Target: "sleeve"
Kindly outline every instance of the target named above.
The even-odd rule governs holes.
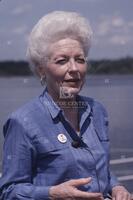
[[[33,184],[33,179],[35,171],[34,166],[35,166],[36,156],[36,151],[34,146],[26,133],[26,132],[23,126],[15,119],[9,119],[5,125],[4,128],[4,132],[5,138],[3,154],[3,163],[2,176],[0,180],[0,200],[11,200],[15,199],[20,200],[48,200],[49,198],[49,187],[37,186]]]
[[[109,192],[111,193],[112,192],[112,188],[118,185],[121,185],[118,181],[116,177],[110,169],[110,185]]]
[[[110,182],[109,187],[109,194],[113,193],[112,192],[112,188],[118,185],[121,185],[117,178],[111,170],[110,167],[110,141],[109,136],[109,132],[108,128],[109,130],[109,125],[108,114],[106,110],[103,106],[101,106],[102,110],[103,118],[103,126],[105,130],[105,134],[107,137],[109,141],[109,145],[107,149],[108,155],[109,174],[109,184]]]
[[[106,142],[103,143],[103,147],[107,153],[108,163],[109,184],[109,188],[108,190],[111,195],[112,189],[112,188],[118,185],[121,185],[117,179],[117,178],[112,172],[110,168],[110,163],[109,165],[110,159],[110,148],[109,131],[109,125],[108,114],[104,106],[100,103],[96,101],[97,102],[94,102],[93,110],[94,116],[94,122],[96,131],[98,136],[101,142],[102,140],[104,141],[108,141],[107,146],[106,144],[105,146]]]

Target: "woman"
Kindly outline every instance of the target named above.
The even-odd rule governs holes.
[[[78,95],[83,85],[87,69],[86,59],[89,51],[92,32],[87,20],[78,14],[73,12],[65,12],[60,11],[53,12],[45,16],[39,21],[30,34],[28,49],[27,54],[31,64],[31,70],[40,77],[42,83],[46,82],[46,88],[41,96],[35,99],[18,110],[11,115],[4,127],[4,134],[5,138],[3,162],[3,174],[0,182],[1,196],[1,200],[14,200],[12,199],[23,200],[29,199],[40,200],[48,199],[57,200],[59,199],[64,200],[80,200],[84,199],[99,200],[107,198],[109,194],[116,200],[130,200],[130,195],[126,189],[118,183],[116,179],[111,173],[109,167],[109,141],[107,131],[108,125],[106,112],[102,105],[92,99]]]

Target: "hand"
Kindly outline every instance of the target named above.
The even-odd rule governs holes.
[[[115,186],[114,188],[113,186],[112,193],[112,200],[132,200],[133,198],[132,196],[131,198],[131,194],[127,191],[125,187],[121,186]]]
[[[91,182],[91,178],[82,178],[80,179],[75,179],[68,181],[65,182],[61,184],[54,186],[51,187],[49,193],[52,200],[104,200],[103,195],[101,193],[97,193],[85,192],[78,189],[78,187],[89,183]]]

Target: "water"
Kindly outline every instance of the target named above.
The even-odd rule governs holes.
[[[133,157],[133,96],[133,75],[121,76],[116,76],[90,76],[86,78],[86,82],[84,87],[81,93],[87,96],[93,97],[100,101],[103,105],[104,104],[109,114],[110,126],[111,153],[111,159],[126,158]],[[40,94],[43,89],[40,85],[39,81],[33,77],[28,78],[24,77],[13,77],[11,78],[0,78],[0,106],[1,110],[0,111],[0,162],[2,155],[2,146],[3,142],[2,131],[2,126],[6,119],[8,114],[15,110],[29,100],[34,97]],[[127,163],[119,165],[120,164],[112,166],[112,168],[118,177],[129,175],[133,175],[133,162],[131,163]],[[133,179],[128,181],[123,181],[124,185],[130,190],[128,191],[133,191]]]

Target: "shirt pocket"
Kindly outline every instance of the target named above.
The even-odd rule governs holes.
[[[59,142],[56,138],[52,139],[54,138],[48,139],[43,136],[41,138],[40,136],[37,140],[36,144],[37,154],[39,155],[48,156],[46,155],[52,153],[50,152],[55,152],[62,149],[62,150],[66,148],[70,148],[69,147],[68,141],[67,141],[64,143]]]
[[[103,117],[105,118],[101,118],[97,121],[94,121],[93,124],[94,127],[98,137],[101,142],[108,142],[109,141],[108,128],[109,124],[108,126],[109,123],[108,118],[107,118]]]
[[[38,141],[39,143],[36,145],[37,149],[37,161],[36,166],[37,174],[41,176],[45,176],[45,180],[49,186],[50,185],[51,185],[63,182],[72,178],[74,178],[78,175],[77,174],[75,170],[75,160],[72,153],[71,153],[69,140],[65,143],[62,143],[58,141],[58,139],[52,141],[52,139],[49,141],[44,138],[45,137],[40,137]]]
[[[51,140],[49,140],[44,137],[40,137],[39,139],[38,137],[38,141],[36,145],[37,153],[37,159],[38,165],[42,166],[42,168],[47,168],[47,166],[52,167],[56,166],[56,165],[60,166],[58,165],[68,166],[68,163],[70,162],[69,166],[70,165],[71,165],[72,160],[73,162],[73,157],[71,153],[69,145],[70,145],[68,141],[67,141],[64,143],[59,142],[58,139],[55,139],[51,138]]]
[[[109,143],[110,143],[108,131],[108,127],[109,121],[108,123],[108,118],[104,117],[102,118],[100,118],[98,123],[95,123],[94,125],[96,134],[99,140],[99,141],[101,144],[103,148],[106,155],[107,156],[108,156],[109,150]]]

